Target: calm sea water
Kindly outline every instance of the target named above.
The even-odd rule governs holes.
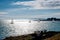
[[[40,30],[44,30],[44,29],[52,31],[60,31],[60,21],[39,21],[41,22],[37,21],[33,21],[32,19],[30,23],[29,20],[13,20],[13,23],[12,25],[11,22],[12,20],[0,20],[0,39],[2,39],[6,37],[13,36],[23,35],[33,33],[35,31]]]

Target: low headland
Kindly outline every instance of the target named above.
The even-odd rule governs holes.
[[[60,21],[60,18],[56,18],[52,17],[50,18],[44,19],[40,19],[40,21]]]

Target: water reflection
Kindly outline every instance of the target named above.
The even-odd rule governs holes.
[[[47,29],[48,30],[52,30],[59,31],[60,29],[59,30],[60,26],[60,22],[58,21],[39,21],[41,22],[35,21],[30,21],[29,23],[29,20],[14,20],[14,24],[11,24],[11,20],[1,20],[0,23],[0,38],[3,38],[7,36],[15,36],[27,34],[33,33],[34,31]]]

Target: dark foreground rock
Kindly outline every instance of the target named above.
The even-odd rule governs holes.
[[[60,40],[60,33],[58,34],[57,34],[49,38],[43,39],[46,40]]]
[[[7,37],[4,39],[2,40],[49,40],[49,39],[52,40],[54,39],[55,40],[54,37],[55,37],[55,38],[60,40],[60,32],[51,31],[45,32],[47,31],[42,32],[44,31],[38,31],[32,34],[24,35],[20,36],[16,36],[12,37],[13,36]],[[55,36],[55,35],[56,35],[57,36]],[[52,39],[50,39],[50,38],[51,38]]]

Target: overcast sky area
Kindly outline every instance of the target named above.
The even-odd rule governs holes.
[[[0,0],[0,18],[44,18],[53,17],[60,18],[60,0]]]

